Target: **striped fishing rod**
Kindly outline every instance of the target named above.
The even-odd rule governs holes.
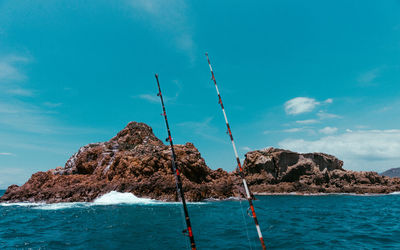
[[[163,114],[168,134],[168,138],[165,140],[169,141],[171,148],[171,161],[172,171],[174,172],[177,191],[178,197],[179,195],[182,203],[187,229],[183,230],[184,233],[186,233],[190,240],[192,250],[196,250],[196,248],[190,220],[188,211],[186,203],[182,186],[182,182],[179,169],[176,164],[176,157],[174,149],[173,143],[169,126],[165,107],[161,90],[158,77],[158,74],[155,74],[155,79],[156,77],[159,93],[156,95],[159,96],[161,101],[163,112]]]
[[[224,107],[218,87],[215,78],[210,61],[208,55],[208,53],[205,53],[209,66],[211,73],[212,79],[213,81],[218,95],[219,101],[218,101],[222,109],[222,110],[225,120],[227,128],[227,131],[230,137],[233,148],[235,154],[239,172],[240,177],[241,177],[246,194],[246,197],[249,203],[253,219],[254,219],[255,224],[261,245],[264,250],[266,249],[266,248],[260,228],[256,214],[252,200],[252,197],[245,178],[239,156],[238,155],[230,127],[226,114]]]

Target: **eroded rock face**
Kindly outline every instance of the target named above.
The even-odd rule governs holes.
[[[174,175],[171,170],[171,162],[170,147],[163,144],[153,133],[151,128],[143,123],[131,122],[113,138],[107,142],[90,144],[80,148],[66,163],[64,168],[58,168],[44,172],[39,172],[33,175],[27,183],[20,187],[14,185],[9,187],[0,200],[13,202],[24,201],[36,202],[43,201],[51,203],[58,202],[91,201],[103,194],[113,191],[130,192],[139,197],[147,197],[160,200],[173,201],[177,200]],[[189,201],[198,201],[210,198],[227,198],[233,196],[233,187],[231,177],[228,173],[222,170],[210,170],[198,151],[191,142],[184,145],[176,145],[177,164],[181,169],[183,183],[185,195]]]
[[[11,185],[0,199],[0,202],[65,202],[92,201],[103,194],[113,191],[124,192],[130,192],[139,197],[144,197],[167,201],[177,201],[175,181],[171,168],[170,147],[165,145],[153,133],[151,128],[143,123],[131,122],[113,138],[107,142],[89,144],[81,148],[66,162],[65,166],[43,172],[35,173],[23,186]],[[387,193],[400,190],[400,179],[381,176],[374,172],[361,172],[347,171],[342,168],[343,162],[331,155],[320,153],[301,154],[282,149],[268,148],[261,150],[247,152],[243,167],[245,175],[251,190],[254,194],[271,193],[288,193],[292,192],[303,193]],[[211,170],[193,144],[187,143],[183,145],[176,145],[177,164],[180,168],[185,194],[188,201],[199,201],[207,199],[225,199],[231,197],[243,197],[244,192],[241,180],[236,172],[229,173],[221,169]]]
[[[244,168],[249,185],[254,193],[288,193],[292,192],[303,193],[387,193],[400,190],[400,179],[381,176],[374,172],[363,172],[349,171],[342,168],[344,162],[331,155],[320,153],[313,153],[301,154],[282,149],[270,148],[266,149],[248,152],[244,164]]]

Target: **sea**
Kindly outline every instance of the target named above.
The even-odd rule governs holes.
[[[55,204],[21,203],[8,204],[0,202],[0,249],[190,249],[188,238],[182,231],[185,227],[180,203],[170,203],[135,197],[129,193],[111,192],[90,203],[61,203]],[[258,196],[254,203],[263,235],[268,249],[400,249],[400,192],[387,195],[281,195]],[[189,203],[188,206],[196,244],[199,249],[261,249],[253,219],[248,214],[247,201],[232,200]]]

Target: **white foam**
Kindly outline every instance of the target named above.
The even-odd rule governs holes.
[[[89,203],[83,202],[67,202],[63,203],[59,203],[47,204],[43,204],[36,206],[33,207],[33,209],[48,210],[57,210],[64,209],[77,208],[90,206]]]
[[[97,198],[92,202],[64,202],[48,204],[44,203],[29,203],[25,202],[13,203],[0,203],[0,206],[13,206],[28,207],[33,209],[50,210],[54,210],[76,208],[83,208],[100,205],[104,206],[111,205],[125,204],[138,205],[180,205],[180,202],[167,202],[159,201],[148,198],[141,198],[137,197],[131,193],[123,193],[115,191],[112,191]],[[188,202],[188,204],[206,204],[206,202]]]
[[[148,198],[141,198],[136,196],[131,193],[123,193],[115,191],[112,191],[102,196],[95,199],[92,204],[97,205],[108,205],[125,204],[152,205],[179,205],[182,203],[180,202],[169,202],[156,200]],[[187,202],[187,204],[207,204],[204,202]]]
[[[100,197],[95,199],[93,203],[95,205],[105,205],[126,204],[149,204],[158,203],[156,202],[158,201],[147,198],[141,198],[137,197],[131,193],[122,193],[114,191],[112,191]]]
[[[20,206],[25,207],[36,206],[44,204],[45,203],[33,203],[23,202],[11,203],[3,202],[5,203],[0,203],[0,206]]]
[[[8,207],[9,206],[25,207],[34,209],[49,210],[67,209],[68,208],[83,207],[88,206],[89,203],[81,202],[75,202],[55,203],[51,204],[41,203],[33,203],[23,202],[20,202],[16,203],[0,203],[0,206]]]
[[[390,193],[390,195],[400,195],[400,192],[398,191]]]

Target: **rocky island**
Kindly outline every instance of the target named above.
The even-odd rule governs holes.
[[[49,203],[64,202],[92,201],[102,195],[112,191],[129,192],[139,197],[143,197],[166,201],[177,201],[174,177],[171,168],[170,148],[166,145],[153,134],[151,127],[143,123],[131,122],[108,142],[94,143],[82,147],[66,162],[65,166],[43,172],[35,173],[23,186],[11,185],[0,199],[0,202],[45,202]],[[349,171],[342,168],[343,162],[331,155],[320,153],[301,154],[282,149],[269,148],[265,149],[247,152],[243,167],[248,183],[254,194],[309,193],[388,193],[400,190],[400,179],[381,176],[374,172],[361,172]],[[222,169],[212,170],[206,164],[200,153],[191,142],[184,145],[176,145],[177,163],[181,170],[185,195],[188,201],[199,201],[209,199],[224,199],[232,197],[240,197],[244,194],[240,179],[235,171],[228,173]]]

